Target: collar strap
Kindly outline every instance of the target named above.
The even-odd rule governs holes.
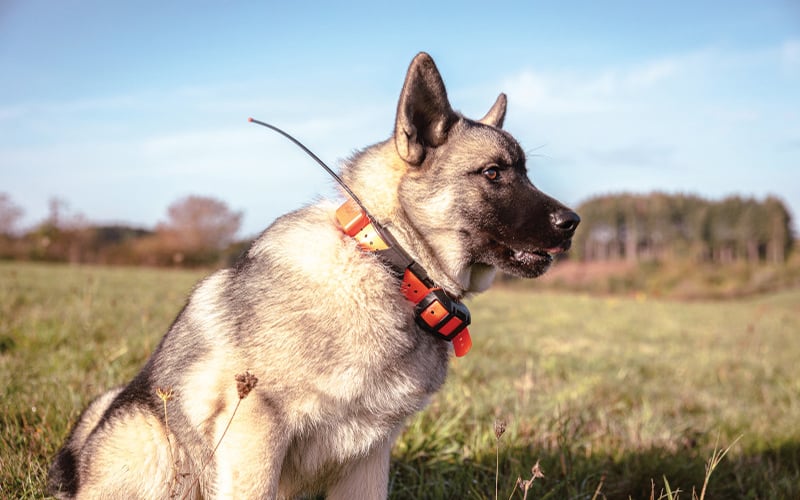
[[[387,230],[374,220],[359,206],[349,198],[337,211],[336,217],[344,233],[355,239],[359,247],[366,252],[375,252],[378,257],[388,265],[396,276],[402,279],[401,290],[406,299],[415,304],[415,322],[424,330],[442,339],[453,342],[456,357],[465,356],[473,344],[467,327],[471,320],[469,311],[463,303],[450,297],[430,279],[424,269],[407,254]]]

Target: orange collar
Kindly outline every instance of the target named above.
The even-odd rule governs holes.
[[[470,322],[470,313],[464,304],[448,296],[441,288],[436,286],[421,266],[408,256],[387,230],[371,219],[363,209],[350,198],[346,202],[337,209],[336,217],[344,233],[356,240],[360,248],[366,252],[375,252],[381,260],[388,264],[397,276],[402,278],[401,291],[408,300],[415,304],[415,321],[422,329],[442,339],[453,342],[456,357],[465,356],[473,344],[467,327]]]

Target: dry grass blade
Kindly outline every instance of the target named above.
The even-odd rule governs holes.
[[[181,500],[186,499],[194,487],[199,481],[202,474],[208,464],[212,459],[227,433],[234,418],[243,399],[246,398],[258,382],[258,378],[246,371],[242,374],[237,374],[235,378],[237,385],[238,400],[228,421],[219,439],[207,458],[203,462],[199,470],[190,484]]]
[[[165,434],[167,441],[167,445],[170,458],[170,462],[172,469],[172,477],[169,488],[172,493],[177,485],[179,466],[176,461],[173,454],[172,443],[170,437],[169,421],[167,403],[174,398],[174,393],[172,389],[164,389],[159,386],[156,390],[157,397],[162,400],[164,417],[165,430]]]
[[[704,481],[700,496],[693,495],[694,498],[698,498],[700,500],[704,500],[711,475],[733,446],[741,439],[743,435],[739,435],[728,447],[722,450],[718,447],[719,439],[719,435],[718,435],[714,450],[711,456],[706,464]]]
[[[597,487],[594,492],[593,497],[592,495],[592,500],[597,500],[601,493],[602,487],[604,483],[606,478],[605,474],[601,476],[601,479]]]
[[[530,479],[524,480],[520,477],[518,477],[509,499],[513,498],[518,486],[523,493],[523,500],[526,500],[529,491],[533,486],[536,479],[545,477],[545,476],[538,460],[531,469],[531,475]]]
[[[496,453],[496,460],[495,483],[495,499],[498,500],[499,490],[499,445],[500,439],[506,430],[506,422],[498,419],[496,419],[494,425],[494,432],[496,440],[496,445],[495,449]]]

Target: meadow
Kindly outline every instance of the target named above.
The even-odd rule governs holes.
[[[720,301],[657,301],[645,295],[594,296],[500,286],[471,301],[473,352],[452,362],[449,380],[425,412],[412,419],[394,449],[390,498],[474,498],[584,499],[733,498],[772,499],[800,498],[800,289]],[[86,403],[106,388],[125,382],[136,373],[182,306],[189,291],[204,272],[0,263],[0,498],[42,498],[48,463]],[[526,493],[516,484],[518,477],[528,481],[537,462],[545,477],[536,477]],[[709,477],[706,471],[710,458],[728,450]]]

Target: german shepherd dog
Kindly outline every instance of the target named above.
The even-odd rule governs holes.
[[[335,203],[322,201],[277,218],[232,268],[218,271],[197,284],[184,307],[139,374],[129,384],[101,395],[84,411],[49,469],[48,490],[58,498],[289,498],[304,494],[324,494],[331,499],[381,499],[387,496],[391,447],[408,417],[422,409],[443,384],[454,345],[447,331],[436,332],[420,324],[418,308],[401,286],[401,272],[346,232]],[[524,150],[503,127],[507,97],[502,93],[485,116],[476,122],[452,110],[439,72],[430,56],[421,52],[411,62],[399,100],[393,136],[357,153],[342,165],[342,179],[369,212],[369,216],[422,271],[423,294],[437,290],[436,300],[465,311],[459,300],[489,288],[497,270],[529,279],[547,271],[555,254],[568,250],[579,216],[535,187],[527,177]],[[454,333],[468,321],[462,316],[447,327]]]

